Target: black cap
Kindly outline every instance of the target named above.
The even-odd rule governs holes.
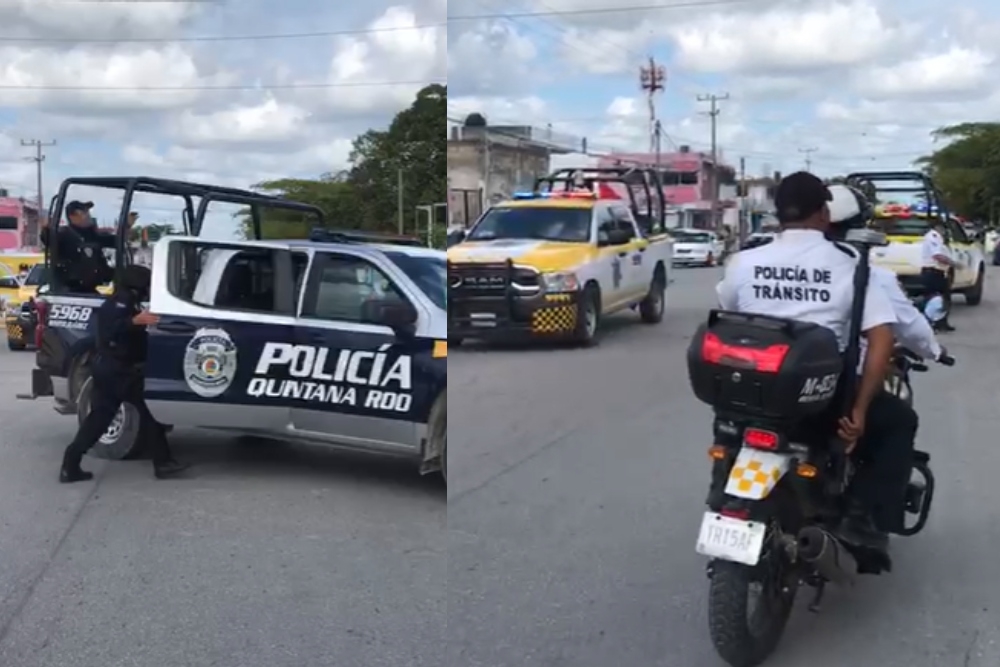
[[[83,202],[75,200],[68,203],[65,208],[66,215],[68,216],[79,212],[88,211],[94,207],[93,202]]]
[[[782,223],[787,223],[803,221],[820,211],[828,202],[832,201],[832,196],[827,186],[816,176],[808,172],[800,171],[787,176],[779,183],[775,196],[775,204],[777,219]]]

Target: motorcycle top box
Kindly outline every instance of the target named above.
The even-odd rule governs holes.
[[[816,324],[762,315],[712,310],[707,321],[699,327],[688,349],[688,368],[691,385],[696,396],[720,413],[731,413],[783,422],[793,422],[822,413],[829,407],[837,391],[843,360],[836,337],[830,329]]]

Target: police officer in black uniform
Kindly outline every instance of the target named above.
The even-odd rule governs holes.
[[[90,212],[93,207],[93,202],[70,201],[66,206],[67,225],[59,225],[56,233],[57,261],[54,270],[58,285],[72,293],[96,293],[98,287],[111,281],[113,277],[113,271],[102,250],[116,248],[116,235],[98,231]],[[44,227],[39,236],[44,246],[51,248],[52,235],[50,227]],[[137,216],[133,213],[129,217],[129,226],[133,224]]]
[[[138,411],[141,423],[148,432],[155,477],[162,479],[185,470],[188,466],[177,461],[171,455],[163,426],[156,421],[145,404],[143,396],[143,378],[140,365],[146,358],[147,336],[146,326],[157,323],[158,317],[141,308],[141,303],[148,298],[150,283],[150,269],[137,265],[130,265],[124,269],[122,279],[113,295],[107,298],[97,311],[97,353],[91,368],[93,384],[91,398],[91,409],[73,441],[66,449],[60,474],[60,482],[67,483],[90,480],[94,474],[82,470],[80,465],[83,457],[109,427],[123,402],[131,403]]]

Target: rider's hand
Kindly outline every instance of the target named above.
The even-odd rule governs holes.
[[[851,453],[855,448],[864,431],[865,425],[865,411],[855,408],[850,417],[842,417],[838,423],[838,437],[845,441],[847,453]]]
[[[134,325],[141,326],[154,325],[158,323],[160,319],[159,316],[152,314],[148,310],[144,310],[133,317],[132,321]]]

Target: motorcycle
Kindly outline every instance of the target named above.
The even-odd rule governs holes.
[[[879,574],[892,568],[886,552],[873,547],[849,543],[836,534],[848,508],[844,493],[854,474],[854,464],[842,443],[832,436],[835,430],[829,416],[838,396],[843,363],[835,336],[821,326],[766,316],[713,310],[689,347],[689,374],[696,396],[714,408],[711,487],[695,550],[708,558],[710,635],[718,654],[732,667],[757,667],[776,649],[791,613],[800,585],[814,589],[809,611],[818,612],[827,584],[852,583],[859,574]],[[928,453],[915,450],[903,514],[890,532],[907,537],[919,533],[927,523],[935,486]],[[897,348],[885,389],[912,403],[911,373],[928,369],[911,350]],[[954,365],[954,358],[942,355],[941,364]]]

